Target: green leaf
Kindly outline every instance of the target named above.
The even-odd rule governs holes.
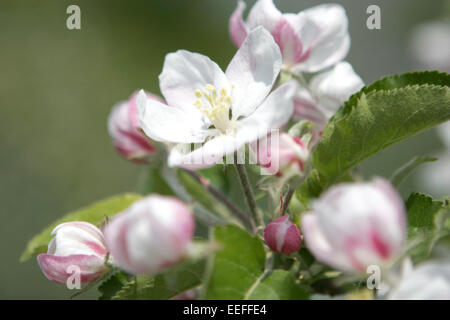
[[[274,270],[267,278],[263,279],[255,289],[248,297],[248,299],[253,300],[301,300],[308,299],[308,295],[307,291],[296,284],[294,275],[288,271],[282,270]]]
[[[421,165],[428,162],[433,162],[437,160],[437,158],[426,157],[420,156],[416,156],[405,164],[395,171],[390,180],[391,180],[392,185],[396,187],[399,187],[405,178],[414,170]]]
[[[52,237],[51,233],[56,226],[62,223],[72,221],[85,221],[94,224],[100,224],[107,217],[111,217],[129,207],[132,203],[141,198],[141,196],[136,194],[122,194],[124,195],[115,196],[95,203],[87,207],[74,211],[59,219],[30,240],[27,245],[25,250],[21,256],[20,261],[23,262],[40,253],[46,252],[48,244]]]
[[[101,295],[98,300],[110,300],[114,296],[128,283],[130,275],[122,271],[118,271],[112,275],[98,287],[98,289]]]
[[[408,233],[408,239],[413,245],[409,253],[410,253],[415,262],[422,261],[428,256],[432,249],[435,242],[441,237],[448,234],[450,230],[446,230],[445,222],[446,214],[449,208],[448,203],[441,201],[435,200],[431,197],[420,193],[413,193],[408,199],[406,204],[408,215],[409,228]]]
[[[436,217],[439,212],[444,209],[444,205],[442,201],[435,200],[430,196],[424,194],[418,193],[412,193],[406,202],[406,205],[408,213],[408,220],[410,229],[428,231],[432,231],[435,227],[435,223]]]
[[[251,235],[245,231],[233,225],[215,227],[212,232],[212,241],[217,243],[222,248],[211,258],[209,267],[211,272],[206,286],[206,299],[243,299],[247,292],[263,273],[265,264],[265,251],[262,243],[258,238]]]
[[[166,300],[179,294],[187,290],[194,288],[200,284],[203,277],[205,262],[204,260],[199,260],[194,262],[190,261],[185,262],[170,268],[164,273],[154,276],[139,275],[135,277],[130,281],[118,292],[114,295],[113,299],[138,300]]]
[[[287,271],[279,270],[269,273],[266,278],[265,266],[266,254],[261,240],[245,231],[233,225],[214,227],[211,240],[218,244],[222,249],[217,251],[210,259],[208,267],[209,272],[205,286],[205,299],[301,299],[307,296],[304,290],[297,286],[293,278]]]
[[[325,178],[328,185],[333,183],[357,164],[374,154],[393,144],[446,121],[450,120],[450,75],[436,72],[418,72],[384,78],[363,89],[348,100],[328,122],[323,132],[323,136],[314,153],[314,164],[320,175]]]

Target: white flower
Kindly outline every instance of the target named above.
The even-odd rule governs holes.
[[[420,264],[417,268],[402,275],[400,280],[389,292],[386,299],[397,300],[450,300],[450,261],[442,260],[444,261],[431,261]]]
[[[269,33],[260,26],[251,32],[235,55],[224,74],[218,65],[203,55],[182,50],[167,55],[164,63],[163,70],[159,78],[161,91],[168,105],[147,98],[142,91],[138,97],[139,117],[141,126],[145,133],[154,140],[176,144],[171,151],[168,162],[170,166],[179,166],[193,169],[211,166],[221,161],[223,156],[234,152],[245,144],[266,135],[272,129],[278,128],[289,120],[293,111],[292,97],[295,89],[294,83],[287,83],[270,92],[281,68],[281,55],[278,47]],[[195,150],[190,150],[192,143],[203,144]]]
[[[115,264],[127,271],[136,274],[152,274],[179,262],[183,260],[188,254],[195,226],[193,214],[187,205],[174,197],[155,195],[151,195],[143,199],[135,202],[127,209],[114,217],[104,230],[105,240],[109,248]]]
[[[331,70],[320,73],[312,78],[309,85],[309,90],[303,87],[297,90],[294,99],[294,113],[296,117],[309,120],[323,125],[338,109],[352,95],[362,89],[364,85],[363,81],[354,71],[351,65],[347,62],[340,62],[334,66]]]
[[[316,72],[327,68],[344,59],[348,52],[350,45],[350,39],[348,31],[348,20],[344,8],[337,4],[326,4],[313,7],[295,14],[289,13],[282,14],[275,6],[272,0],[258,0],[251,10],[245,23],[242,18],[242,14],[245,8],[245,2],[239,1],[236,9],[230,18],[229,30],[233,42],[239,47],[249,32],[258,26],[262,26],[272,34],[281,50],[283,59],[283,68],[298,72]]]
[[[374,264],[380,265],[389,264],[401,249],[406,237],[406,214],[403,202],[394,188],[384,179],[378,178],[370,183],[345,183],[333,186],[312,204],[313,213],[304,214],[302,218],[302,229],[307,246],[317,259],[339,270],[365,272],[368,266]]]

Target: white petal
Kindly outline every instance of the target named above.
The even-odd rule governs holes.
[[[272,0],[258,0],[252,8],[249,14],[247,21],[247,25],[249,30],[251,30],[259,26],[263,26],[266,29],[271,32],[275,27],[282,16],[281,12],[276,8]]]
[[[105,246],[103,242],[103,235],[99,229],[89,223],[75,221],[58,225],[52,232],[55,236],[49,244],[48,253],[58,256],[66,256],[78,254],[93,255],[103,256],[106,252]],[[100,249],[98,251],[92,249],[93,246]]]
[[[280,71],[282,61],[280,50],[273,38],[264,28],[258,27],[252,31],[243,43],[230,63],[226,71],[226,75],[233,86],[233,118],[236,119],[240,116],[246,116],[252,113],[255,109],[264,99],[270,91]]]
[[[329,265],[342,270],[352,270],[353,268],[350,262],[341,251],[334,248],[331,242],[329,242],[322,230],[321,230],[317,216],[314,214],[308,213],[303,215],[301,225],[306,244],[311,253],[319,260]]]
[[[271,93],[263,103],[248,117],[238,123],[239,127],[238,131],[243,134],[253,138],[250,139],[258,139],[264,136],[273,129],[277,129],[284,125],[289,120],[293,113],[293,104],[292,100],[296,86],[294,82],[288,82],[279,87]]]
[[[347,62],[340,62],[332,69],[330,71],[324,72],[316,76],[311,80],[310,87],[318,99],[321,111],[329,118],[333,115],[344,102],[349,99],[351,95],[359,91],[364,85],[362,80],[354,71],[351,65]]]
[[[183,50],[178,51],[167,55],[164,62],[163,70],[159,77],[160,87],[162,93],[168,105],[189,110],[195,110],[192,112],[197,112],[200,118],[201,113],[193,106],[197,99],[195,95],[195,89],[204,90],[206,84],[212,84],[219,90],[222,88],[230,89],[225,75],[218,65],[206,56],[196,53]]]
[[[324,125],[327,119],[324,113],[319,106],[319,102],[315,100],[315,99],[307,89],[302,87],[297,90],[293,100],[294,104],[294,114],[297,119],[305,119],[316,123],[322,126]]]
[[[239,149],[246,143],[248,142],[248,137],[241,134],[236,134],[236,136],[228,135],[220,135],[208,141],[201,146],[194,150],[190,150],[190,146],[184,145],[179,145],[173,149],[172,149],[168,160],[169,166],[183,167],[187,169],[196,170],[210,167],[222,162],[222,158],[226,155],[232,154]]]
[[[148,99],[143,91],[139,93],[138,102],[139,118],[142,129],[148,137],[157,141],[181,143],[192,143],[201,142],[205,140],[209,133],[207,129],[207,124],[203,122],[201,118],[197,117],[197,113],[192,113],[184,109],[169,106],[152,99]]]
[[[293,113],[292,98],[295,88],[295,83],[286,83],[271,93],[268,97],[254,113],[246,119],[239,121],[234,135],[220,135],[208,141],[194,150],[191,150],[191,145],[178,145],[171,150],[168,161],[170,166],[182,167],[193,170],[210,167],[222,161],[222,157],[233,153],[242,147],[244,144],[252,142],[266,135],[272,129],[277,129],[287,122]]]
[[[310,72],[316,72],[324,69],[344,59],[347,54],[350,47],[350,39],[348,31],[348,21],[345,10],[341,5],[333,4],[326,4],[313,7],[298,14],[304,22],[300,25],[299,35],[302,40],[305,51],[310,50],[308,58],[303,62],[297,66],[295,70]]]
[[[450,299],[450,265],[449,261],[443,260],[436,260],[436,262],[426,262],[419,265],[416,270],[407,275],[404,275],[398,284],[388,295],[388,299],[397,300],[397,299],[404,300],[446,300]]]

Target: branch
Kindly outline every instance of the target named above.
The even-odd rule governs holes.
[[[185,172],[191,176],[195,180],[207,191],[211,194],[214,198],[222,203],[240,219],[254,230],[255,227],[254,222],[237,207],[227,198],[218,190],[210,183],[210,181],[195,172],[185,169],[181,169]]]

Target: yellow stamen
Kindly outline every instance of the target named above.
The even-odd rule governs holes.
[[[226,88],[220,88],[218,97],[216,89],[212,84],[206,84],[204,90],[199,89],[195,90],[195,96],[199,99],[194,102],[194,106],[200,111],[206,115],[215,127],[224,133],[227,133],[231,121],[229,117],[229,112],[231,108],[232,102],[232,97],[228,93]],[[202,99],[206,100],[206,106],[204,106]]]

